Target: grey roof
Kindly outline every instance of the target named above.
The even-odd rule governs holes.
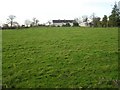
[[[53,23],[73,23],[75,21],[73,20],[53,20]]]

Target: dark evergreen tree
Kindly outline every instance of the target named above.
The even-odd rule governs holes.
[[[110,16],[109,17],[109,26],[115,27],[119,26],[120,20],[120,13],[116,3],[115,4],[112,11]]]
[[[75,20],[74,19],[73,26],[74,27],[79,27],[79,23]]]
[[[108,26],[108,22],[107,18],[108,20],[107,15],[104,15],[103,19],[102,20],[102,27],[107,27]]]

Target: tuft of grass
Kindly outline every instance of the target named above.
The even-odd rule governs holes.
[[[3,59],[2,62],[3,68],[2,66],[3,72],[3,87],[7,87],[12,88],[10,87],[19,88],[26,88],[30,87],[35,88],[112,88],[117,87],[115,82],[118,78],[118,32],[117,28],[91,28],[69,27],[52,27],[46,28],[40,27],[42,28],[31,28],[23,30],[8,30],[2,31],[3,37],[3,48],[2,55]]]

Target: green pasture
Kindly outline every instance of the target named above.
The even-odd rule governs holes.
[[[63,88],[114,88],[118,86],[117,84],[118,74],[118,29],[116,28],[92,28],[70,27],[42,27],[36,28],[38,27],[34,28],[30,28],[13,30],[3,30],[2,33],[2,73],[3,87],[8,88]]]

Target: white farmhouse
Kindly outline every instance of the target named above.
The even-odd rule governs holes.
[[[68,22],[72,27],[73,25],[74,20],[54,20],[52,21],[54,26],[62,26],[67,24]]]

